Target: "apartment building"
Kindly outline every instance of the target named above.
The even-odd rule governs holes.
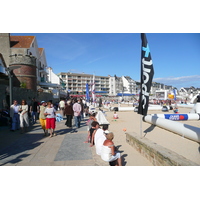
[[[86,84],[88,83],[90,90],[93,83],[93,76],[95,80],[95,91],[96,95],[106,96],[110,94],[110,77],[108,76],[99,76],[90,74],[80,73],[73,73],[69,72],[65,73],[66,72],[62,72],[58,74],[57,74],[63,81],[64,88],[72,94],[77,95],[82,95],[86,94]]]

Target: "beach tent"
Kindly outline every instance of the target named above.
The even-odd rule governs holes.
[[[109,123],[105,117],[102,111],[98,111],[98,112],[96,116],[97,121],[99,124],[100,125],[109,124]]]

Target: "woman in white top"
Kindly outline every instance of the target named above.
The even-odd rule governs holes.
[[[20,121],[21,133],[24,133],[24,124],[25,126],[25,127],[29,127],[29,123],[28,110],[28,106],[26,101],[24,100],[23,99],[19,108],[20,117]]]
[[[53,106],[52,108],[51,106],[51,102],[49,102],[48,101],[47,106],[44,112],[44,115],[46,115],[46,129],[49,129],[50,134],[49,138],[50,137],[54,136],[52,135],[56,136],[56,132],[55,134],[54,132],[56,125],[55,120],[56,122],[56,111]]]
[[[101,156],[102,160],[109,162],[115,161],[118,163],[115,165],[119,166],[122,166],[121,157],[120,153],[119,152],[115,152],[115,147],[113,142],[112,141],[114,137],[114,134],[111,132],[107,134],[106,137],[107,138],[104,142],[101,150]]]

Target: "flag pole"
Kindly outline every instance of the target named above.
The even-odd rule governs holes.
[[[142,139],[142,115],[145,116],[147,115],[149,101],[149,97],[152,81],[154,73],[153,65],[151,57],[150,50],[146,37],[145,33],[141,33],[142,46],[141,51],[141,74],[140,79],[141,77],[140,88],[139,103],[138,110],[138,114],[140,114],[141,115],[140,120],[140,136]]]
[[[142,115],[140,115],[140,138],[142,138]]]

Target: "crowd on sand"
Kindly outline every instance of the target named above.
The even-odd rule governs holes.
[[[86,102],[84,98],[72,98],[67,100],[61,99],[57,105],[54,105],[51,100],[47,102],[45,101],[38,102],[34,97],[30,105],[27,104],[26,100],[21,100],[20,105],[17,100],[14,100],[12,105],[10,106],[10,110],[6,118],[10,124],[10,131],[21,130],[21,135],[29,130],[30,125],[35,124],[39,120],[42,129],[45,137],[50,137],[56,136],[56,131],[55,133],[57,115],[61,115],[61,117],[66,117],[65,125],[70,129],[74,128],[73,127],[73,120],[74,118],[75,132],[80,128],[81,121],[87,116],[86,124],[88,128],[88,133],[86,141],[83,143],[89,143],[90,147],[94,146],[96,150],[96,154],[100,156],[102,160],[108,162],[112,166],[122,166],[121,156],[113,142],[114,134],[108,130],[109,126],[108,124],[99,124],[96,118],[96,112],[92,110],[91,113],[89,108],[90,104],[89,102]],[[114,112],[113,117],[115,119],[119,118],[116,112]]]

